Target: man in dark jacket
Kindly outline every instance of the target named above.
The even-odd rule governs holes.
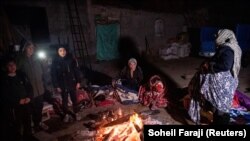
[[[78,114],[77,113],[77,103],[76,90],[80,88],[80,84],[81,74],[77,61],[69,54],[64,46],[59,46],[57,50],[58,54],[58,56],[57,57],[53,59],[51,68],[52,82],[54,87],[58,93],[61,93],[62,99],[63,109],[65,114],[64,121],[67,122],[69,121],[69,115],[70,115],[75,119],[77,119]],[[70,110],[68,106],[68,95],[69,95],[73,105],[73,111]]]
[[[4,128],[3,132],[4,135],[3,140],[10,141],[30,141],[36,139],[32,136],[31,123],[30,102],[33,96],[33,90],[28,78],[27,77],[24,73],[16,71],[16,64],[14,60],[13,59],[9,59],[6,64],[7,71],[7,75],[6,73],[1,80],[0,86],[1,92],[1,100],[2,116],[1,114],[3,124],[1,124],[1,128]]]

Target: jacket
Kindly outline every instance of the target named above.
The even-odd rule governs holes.
[[[219,72],[231,70],[233,66],[234,60],[234,53],[232,49],[230,47],[226,46],[222,46],[218,48],[215,54],[211,59],[209,63],[209,67],[212,72],[217,73]]]
[[[54,89],[55,88],[60,88],[65,90],[67,89],[71,89],[69,90],[75,89],[76,83],[80,83],[81,81],[81,72],[77,62],[72,56],[68,55],[64,57],[57,56],[57,57],[53,59],[51,67],[51,76]]]
[[[15,76],[12,77],[7,75],[7,74],[3,76],[0,83],[1,94],[1,106],[6,107],[12,108],[19,105],[19,103],[20,99],[27,98],[33,99],[33,89],[31,84],[28,78],[25,73],[18,71]]]
[[[23,71],[28,77],[32,85],[34,94],[34,97],[36,97],[44,94],[45,91],[44,86],[43,76],[44,76],[43,66],[42,65],[41,60],[34,55],[33,55],[29,58],[25,56],[23,56],[20,60],[16,60],[19,62],[18,65],[21,71]]]
[[[143,79],[143,74],[142,70],[138,65],[136,68],[134,72],[133,73],[133,79],[130,74],[130,70],[128,66],[125,66],[120,73],[120,78],[122,81],[122,85],[123,85],[129,88],[136,90],[138,90],[139,86],[140,86]]]

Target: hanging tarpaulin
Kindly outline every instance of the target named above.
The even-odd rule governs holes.
[[[119,38],[120,30],[119,24],[106,24],[104,25],[97,25],[96,27],[97,45],[97,60],[110,60],[115,59],[119,57],[118,46],[118,42]]]

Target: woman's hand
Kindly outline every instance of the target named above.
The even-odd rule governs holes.
[[[208,71],[209,67],[209,63],[207,62],[206,62],[202,64],[200,68],[202,73],[206,73]]]
[[[30,98],[25,98],[25,104],[27,104],[32,100]]]
[[[19,103],[20,105],[24,105],[26,100],[25,98],[21,99],[20,99]]]
[[[59,88],[56,88],[56,92],[61,93],[62,92],[61,88],[57,87]]]
[[[80,83],[77,83],[76,86],[76,90],[80,89],[81,86]]]

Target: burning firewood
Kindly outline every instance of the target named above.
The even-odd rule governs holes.
[[[141,133],[143,126],[142,120],[137,113],[134,114],[125,116],[119,119],[109,123],[101,127],[97,130],[96,141],[115,141],[119,140],[124,141],[141,141]]]

